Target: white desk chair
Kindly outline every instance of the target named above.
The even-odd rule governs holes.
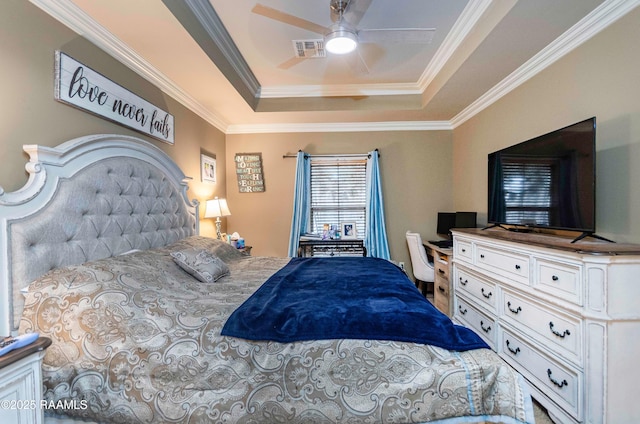
[[[427,254],[420,235],[421,234],[408,231],[406,233],[407,244],[409,249],[413,273],[416,280],[416,285],[425,296],[428,290],[427,288],[429,285],[433,285],[435,278],[434,263],[429,262]]]

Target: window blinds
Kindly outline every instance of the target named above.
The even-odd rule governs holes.
[[[335,225],[339,229],[339,225],[343,223],[356,223],[357,238],[363,238],[365,229],[366,185],[366,159],[342,159],[332,158],[330,159],[312,159],[310,164],[311,186],[311,232],[322,235],[324,224]]]

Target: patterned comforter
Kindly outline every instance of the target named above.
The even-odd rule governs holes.
[[[37,332],[54,340],[44,359],[45,400],[76,406],[59,412],[100,422],[133,423],[256,423],[297,422],[332,423],[396,423],[427,422],[454,417],[474,416],[474,422],[481,419],[505,422],[532,422],[531,402],[519,376],[494,353],[486,348],[459,353],[431,346],[401,342],[357,340],[328,340],[290,343],[258,342],[219,335],[227,317],[269,277],[288,262],[287,258],[246,257],[222,242],[200,237],[191,237],[161,249],[142,251],[52,271],[33,282],[29,287],[19,333]],[[208,249],[228,264],[231,274],[209,285],[200,282],[173,263],[170,252],[190,247]]]

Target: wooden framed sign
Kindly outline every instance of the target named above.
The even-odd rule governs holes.
[[[173,116],[157,107],[93,70],[60,51],[56,51],[55,58],[55,99],[140,132],[170,144],[174,144],[174,120]]]
[[[264,192],[265,188],[262,165],[262,157],[261,153],[237,153],[235,157],[236,172],[239,191],[241,193]]]

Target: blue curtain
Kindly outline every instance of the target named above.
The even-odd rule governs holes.
[[[379,152],[375,150],[369,153],[366,171],[366,228],[364,244],[367,251],[367,256],[380,258],[390,260],[390,256],[385,223],[383,199],[379,167]]]
[[[295,183],[292,220],[288,253],[288,257],[296,257],[300,236],[308,231],[310,215],[310,162],[307,155],[300,150],[297,155],[297,163]]]

